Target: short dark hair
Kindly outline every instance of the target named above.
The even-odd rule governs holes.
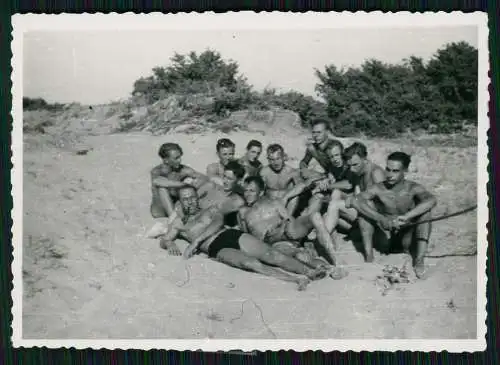
[[[198,192],[196,188],[192,185],[188,184],[185,184],[178,188],[178,191],[179,195],[181,191],[184,190],[193,190],[195,192],[196,196],[198,196]]]
[[[397,161],[401,162],[404,168],[407,169],[409,166],[411,162],[411,156],[403,152],[399,151],[398,152],[394,152],[389,155],[387,159],[388,160]]]
[[[228,164],[224,166],[224,171],[232,171],[237,179],[240,179],[244,177],[246,172],[245,168],[238,161],[234,160],[230,161]]]
[[[261,142],[257,140],[250,140],[248,144],[247,145],[246,149],[249,150],[253,147],[257,147],[261,149],[263,147]]]
[[[229,139],[227,138],[222,138],[217,141],[216,148],[217,152],[218,152],[223,148],[233,148],[235,147],[235,143]]]
[[[163,159],[169,157],[169,153],[172,151],[177,151],[182,155],[183,155],[183,151],[179,144],[167,142],[167,143],[162,144],[158,152],[159,157]]]
[[[344,146],[341,141],[334,139],[329,139],[326,146],[326,151],[328,151],[332,149],[333,147],[337,147],[339,148],[341,153],[345,152],[344,151]]]
[[[265,183],[261,176],[257,175],[253,175],[255,176],[250,176],[245,179],[244,182],[246,184],[254,183],[258,186],[261,191],[264,191],[266,186],[265,187]]]
[[[367,149],[365,145],[359,142],[356,142],[351,145],[345,149],[344,154],[344,158],[347,160],[351,159],[354,155],[357,155],[362,158],[366,158],[367,156]]]
[[[268,146],[267,151],[268,154],[271,154],[279,151],[280,152],[283,154],[284,154],[284,148],[279,144],[272,144]]]
[[[312,128],[317,125],[324,125],[327,130],[330,130],[330,123],[327,119],[321,118],[316,118],[312,120],[310,124]]]

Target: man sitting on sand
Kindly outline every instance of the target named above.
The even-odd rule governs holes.
[[[234,160],[235,150],[235,144],[231,140],[226,138],[218,139],[216,146],[216,150],[219,161],[208,165],[207,168],[207,175],[211,181],[219,185],[223,184],[222,180],[224,173],[224,167],[229,161]]]
[[[184,252],[184,258],[192,257],[199,250],[210,257],[234,267],[252,271],[282,280],[298,283],[298,290],[305,290],[309,282],[326,276],[325,268],[313,269],[295,259],[287,256],[275,250],[251,235],[232,228],[225,228],[223,214],[215,207],[204,209],[200,208],[198,195],[195,188],[191,186],[185,186],[179,189],[179,199],[183,212],[184,218],[177,217],[169,226],[166,237],[170,242],[179,237],[185,239],[190,243]],[[299,277],[290,273],[299,274]]]
[[[268,166],[262,168],[260,175],[266,187],[265,192],[266,196],[270,199],[279,199],[285,203],[288,213],[292,216],[296,213],[299,201],[298,197],[310,184],[302,179],[299,170],[287,165],[285,161],[286,157],[283,147],[278,144],[270,144],[267,149]],[[316,209],[311,208],[311,212]]]
[[[260,154],[261,156],[263,146],[261,142],[256,140],[251,140],[247,145],[245,155],[238,160],[244,167],[246,171],[246,176],[254,176],[258,175],[262,167],[262,163],[259,160]]]
[[[306,152],[299,165],[301,175],[303,179],[316,178],[321,176],[320,172],[312,171],[309,167],[310,163],[314,158],[326,173],[331,170],[331,162],[328,156],[327,152],[330,139],[328,136],[329,124],[326,120],[319,118],[312,121],[311,125],[312,127],[312,137],[308,140]]]
[[[265,187],[264,182],[259,176],[254,177],[249,177],[245,179],[245,188],[244,197],[246,205],[240,209],[238,216],[242,230],[250,233],[262,241],[271,244],[283,241],[299,241],[304,239],[314,229],[316,230],[319,243],[326,252],[328,261],[332,265],[336,265],[333,243],[330,236],[325,227],[321,214],[318,212],[313,212],[294,218],[290,215],[282,201],[264,196],[264,191]]]
[[[378,234],[380,242],[377,242],[388,251],[396,244],[400,244],[405,252],[409,254],[412,244],[417,249],[413,261],[414,272],[418,278],[423,278],[425,272],[424,259],[431,231],[431,222],[424,223],[409,227],[404,227],[410,223],[415,223],[430,218],[432,208],[438,203],[435,196],[430,193],[420,184],[404,179],[411,160],[410,156],[402,152],[394,152],[387,157],[386,178],[383,182],[374,184],[350,201],[350,205],[356,209],[360,214],[359,220],[366,256],[373,260],[373,238],[376,231],[387,234]]]
[[[357,210],[349,206],[346,201],[350,199],[352,195],[365,191],[370,187],[385,180],[385,172],[380,166],[367,159],[367,149],[365,145],[355,142],[344,151],[344,158],[349,168],[349,175],[351,187],[354,191],[353,194],[341,192],[339,188],[337,193],[332,194],[332,199],[324,216],[325,225],[330,234],[333,232],[339,223],[339,219],[342,218],[344,228],[350,229],[358,216]],[[371,262],[374,258],[370,256],[365,256],[366,262]]]
[[[150,208],[151,214],[154,218],[171,217],[175,210],[175,203],[178,199],[177,193],[177,189],[185,184],[184,180],[189,179],[193,180],[192,185],[196,187],[199,195],[205,195],[207,190],[211,188],[208,178],[191,168],[181,163],[183,152],[182,148],[176,143],[163,143],[160,148],[158,154],[162,160],[162,164],[156,166],[150,172],[152,188],[152,202]]]

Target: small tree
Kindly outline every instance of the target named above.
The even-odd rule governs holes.
[[[156,67],[152,69],[153,75],[146,78],[142,77],[135,81],[132,94],[134,95],[139,93],[149,96],[151,101],[155,101],[167,94],[176,93],[204,93],[213,95],[219,89],[223,89],[228,92],[249,92],[250,88],[245,78],[238,73],[238,64],[233,61],[224,61],[218,52],[211,50],[207,50],[199,54],[192,52],[186,55],[176,54],[172,57],[170,65],[163,67]]]

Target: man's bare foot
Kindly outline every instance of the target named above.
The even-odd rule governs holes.
[[[423,260],[416,260],[414,266],[414,271],[417,278],[422,280],[426,278],[426,269]]]
[[[165,240],[166,239],[161,239],[160,242],[160,246],[161,248],[166,250],[169,255],[174,256],[181,256],[182,254],[178,247],[177,246],[173,241]]]
[[[330,270],[329,276],[333,279],[335,280],[339,280],[347,276],[348,274],[347,270],[344,269],[339,267],[332,267]]]
[[[322,266],[321,267],[308,271],[307,277],[311,280],[318,280],[323,278],[327,275],[328,271],[328,269]]]
[[[299,278],[297,282],[298,286],[298,288],[297,286],[298,291],[305,291],[307,287],[307,286],[310,282],[310,280],[306,278]]]

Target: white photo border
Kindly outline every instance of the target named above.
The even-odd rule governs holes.
[[[438,12],[413,13],[409,12],[384,13],[380,11],[372,12],[310,12],[302,13],[280,12],[255,13],[250,11],[218,14],[212,12],[168,14],[157,13],[143,14],[128,13],[122,14],[17,14],[12,16],[12,106],[13,127],[12,132],[12,158],[13,168],[11,172],[13,207],[11,215],[13,222],[12,230],[13,258],[12,268],[13,280],[12,301],[13,331],[12,342],[14,347],[34,347],[92,349],[148,349],[221,351],[238,350],[246,351],[291,350],[300,352],[312,350],[333,351],[434,351],[467,352],[484,351],[486,347],[486,292],[487,278],[486,271],[487,249],[488,197],[486,188],[489,178],[487,170],[488,160],[487,132],[489,128],[488,110],[489,96],[489,77],[488,18],[486,13]],[[478,205],[477,216],[477,338],[472,340],[443,340],[439,339],[413,340],[330,340],[318,339],[298,340],[212,339],[172,340],[70,339],[59,340],[27,339],[22,338],[22,296],[23,166],[22,96],[23,92],[23,37],[25,32],[35,31],[144,30],[197,30],[222,29],[233,30],[252,29],[256,30],[354,28],[431,27],[478,26],[478,112],[477,201]]]

